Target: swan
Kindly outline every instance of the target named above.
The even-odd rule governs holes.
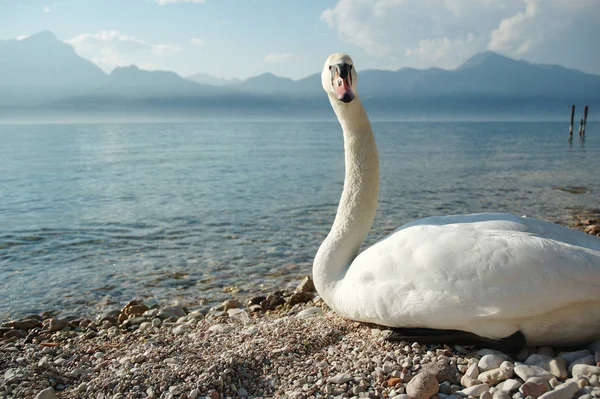
[[[522,346],[550,345],[563,346],[584,343],[600,337],[600,238],[549,222],[505,213],[490,213],[429,217],[407,223],[359,254],[359,248],[371,227],[376,212],[379,186],[379,164],[376,144],[369,119],[356,90],[357,74],[352,59],[346,54],[336,53],[328,57],[321,75],[322,84],[343,131],[345,159],[345,178],[340,201],[332,227],[316,253],[312,269],[314,283],[319,295],[330,308],[345,318],[400,329],[403,335],[432,336],[441,339],[463,336],[482,339],[484,343],[492,343]]]

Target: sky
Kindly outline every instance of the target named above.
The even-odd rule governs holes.
[[[345,52],[351,55],[358,69],[398,69],[404,67],[453,69],[476,53],[488,50],[531,62],[557,64],[600,75],[600,52],[597,48],[600,37],[600,0],[237,0],[0,0],[0,40],[18,39],[48,29],[60,39],[72,45],[77,53],[95,63],[108,73],[118,66],[136,65],[148,70],[172,70],[185,77],[199,72],[225,78],[245,78],[267,72],[296,79],[320,71],[327,56],[333,52]]]

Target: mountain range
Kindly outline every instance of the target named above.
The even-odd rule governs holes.
[[[94,64],[78,55],[70,45],[57,39],[53,33],[45,31],[20,40],[0,40],[0,118],[13,113],[48,111],[113,113],[118,112],[192,114],[196,115],[222,113],[269,115],[285,113],[297,116],[331,112],[321,86],[319,72],[296,81],[268,73],[242,80],[217,78],[201,73],[185,78],[170,71],[144,71],[135,66],[120,67],[107,74]],[[394,116],[440,113],[510,113],[519,112],[566,113],[571,104],[590,104],[591,109],[600,104],[600,77],[560,66],[536,64],[510,58],[491,52],[475,54],[455,70],[402,68],[398,70],[363,70],[359,72],[358,91],[367,109]]]

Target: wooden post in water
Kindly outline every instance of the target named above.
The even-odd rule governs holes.
[[[582,137],[583,135],[583,119],[580,119],[579,131],[578,132],[579,136]]]
[[[585,105],[584,110],[583,127],[582,132],[582,136],[585,136],[586,125],[587,121],[588,107],[588,105]]]
[[[574,114],[575,112],[575,105],[572,105],[571,110],[570,120],[570,124],[569,137],[572,137],[573,133]]]

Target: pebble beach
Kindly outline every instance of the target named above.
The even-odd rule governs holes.
[[[456,399],[465,398],[498,399],[540,399],[600,398],[600,340],[573,348],[531,347],[516,353],[502,353],[490,349],[455,345],[426,345],[415,342],[392,342],[387,339],[391,332],[382,327],[345,320],[331,311],[315,292],[310,277],[306,277],[295,290],[281,290],[262,297],[232,298],[214,306],[187,307],[175,304],[147,305],[135,299],[119,309],[113,309],[98,315],[62,316],[57,310],[4,321],[0,330],[0,398],[30,398],[43,399],[66,398],[212,398],[377,398]],[[572,225],[592,235],[600,235],[599,220],[591,213],[577,220]]]

